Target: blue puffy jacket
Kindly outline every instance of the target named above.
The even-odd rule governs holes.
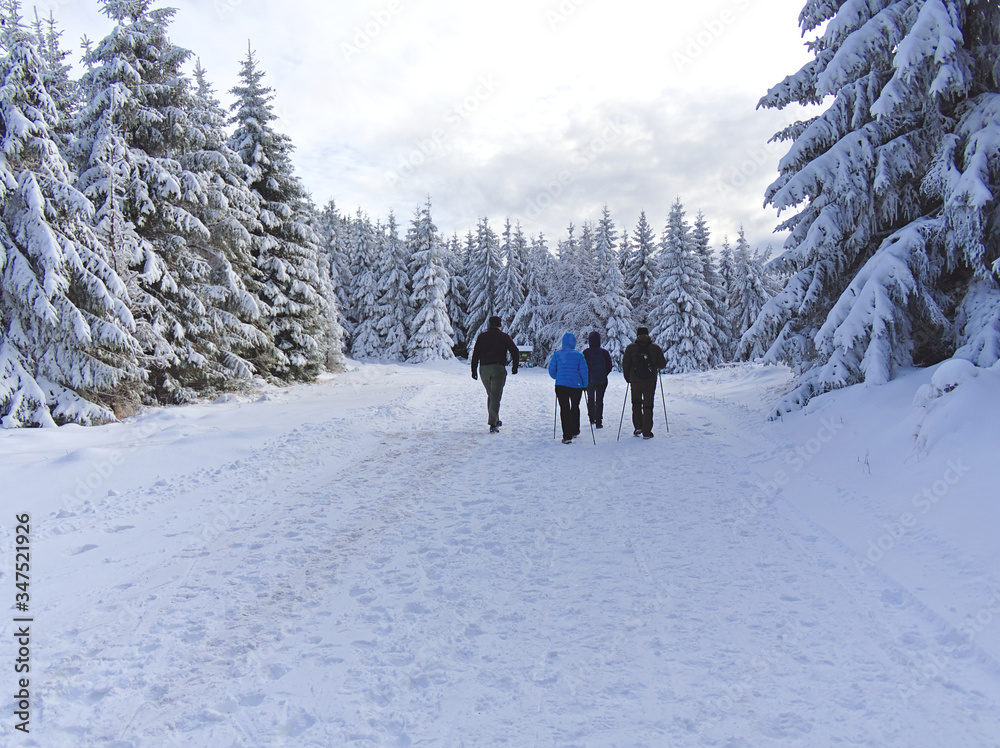
[[[552,355],[548,368],[549,373],[557,385],[581,389],[585,389],[589,383],[588,370],[585,358],[582,353],[576,350],[576,337],[571,333],[566,333],[562,338],[563,347]]]

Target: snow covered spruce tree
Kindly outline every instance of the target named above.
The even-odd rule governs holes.
[[[218,347],[228,366],[244,380],[273,366],[277,356],[270,330],[257,301],[263,286],[263,274],[254,261],[254,247],[262,233],[259,198],[248,186],[249,169],[227,142],[226,114],[209,83],[199,60],[195,68],[195,86],[189,118],[191,137],[176,158],[183,168],[199,177],[202,183],[203,199],[190,210],[209,230],[211,243],[189,241],[192,248],[211,267],[199,295],[214,299],[214,305],[206,307],[211,318],[210,323],[219,336]]]
[[[533,364],[541,366],[545,364],[553,348],[554,340],[550,329],[552,310],[549,289],[554,273],[555,259],[548,248],[543,233],[532,239],[529,249],[524,281],[527,291],[521,307],[516,314],[511,327],[520,331],[533,350],[531,358]]]
[[[429,198],[423,209],[419,210],[412,223],[407,236],[408,251],[412,259],[412,266],[416,268],[412,278],[413,289],[410,300],[414,315],[411,323],[410,352],[409,358],[416,362],[453,358],[453,331],[448,317],[446,296],[449,284],[443,245],[431,217],[431,204]]]
[[[379,357],[391,360],[402,361],[406,358],[409,334],[409,322],[411,317],[410,296],[409,259],[406,245],[400,238],[395,215],[390,212],[388,223],[383,230],[379,242],[379,251],[376,261],[376,300],[374,312],[376,327],[382,348]]]
[[[477,335],[485,329],[489,318],[496,314],[499,292],[500,275],[502,268],[502,260],[499,241],[497,235],[489,225],[488,219],[484,217],[479,221],[473,243],[468,254],[467,261],[466,281],[468,288],[468,312],[467,333],[470,340],[474,340]]]
[[[317,218],[317,230],[320,246],[320,262],[326,268],[336,293],[336,305],[340,324],[342,329],[343,345],[348,348],[353,334],[351,303],[351,295],[352,285],[349,231],[351,220],[349,216],[341,216],[334,201],[330,199]]]
[[[263,230],[254,246],[254,260],[264,277],[260,292],[260,300],[278,351],[278,359],[270,373],[287,380],[308,380],[316,377],[327,358],[336,357],[339,351],[324,350],[324,346],[336,348],[342,345],[336,311],[336,302],[329,273],[320,268],[319,239],[309,224],[310,205],[306,191],[295,174],[291,161],[292,146],[289,137],[273,129],[272,89],[262,84],[264,73],[259,67],[251,48],[241,65],[239,84],[230,91],[236,97],[230,122],[236,126],[229,143],[249,168],[248,185],[261,201],[260,222]]]
[[[382,357],[383,346],[378,330],[379,320],[377,316],[378,292],[375,265],[378,261],[377,253],[384,248],[384,243],[380,241],[381,227],[374,227],[369,218],[359,210],[348,231],[348,241],[351,247],[351,286],[350,299],[354,317],[351,321],[354,329],[350,346],[351,357],[362,360]]]
[[[640,214],[634,233],[634,244],[630,245],[630,252],[626,255],[624,277],[625,288],[637,322],[641,324],[648,324],[650,310],[649,301],[652,295],[657,275],[655,234],[649,224],[644,209]]]
[[[800,406],[816,394],[857,382],[885,383],[900,366],[934,362],[957,353],[986,366],[1000,357],[1000,296],[997,286],[1000,233],[997,229],[1000,174],[1000,67],[996,64],[1000,33],[1000,6],[991,0],[887,0],[877,3],[810,0],[798,18],[804,34],[822,27],[821,35],[809,43],[815,59],[769,91],[759,105],[779,109],[791,104],[826,105],[824,113],[779,132],[774,139],[793,141],[780,166],[780,177],[767,189],[766,200],[781,211],[797,207],[798,212],[780,226],[791,232],[775,265],[792,276],[740,342],[741,355],[766,347],[765,360],[799,363],[805,369],[796,389],[778,404],[776,413]]]
[[[661,238],[659,256],[660,274],[657,279],[651,304],[651,334],[664,351],[668,373],[678,373],[709,369],[716,359],[718,346],[718,330],[711,308],[711,293],[704,278],[701,259],[693,245],[690,228],[685,219],[683,206],[678,198],[671,208],[666,227]]]
[[[736,245],[730,251],[727,271],[730,277],[726,304],[730,328],[737,339],[753,325],[767,301],[774,296],[777,291],[776,284],[768,274],[765,268],[769,253],[756,252],[752,251],[741,226]],[[762,356],[765,351],[760,348],[750,348],[745,356],[754,361]]]
[[[154,397],[161,401],[184,402],[204,392],[232,388],[248,381],[253,368],[240,354],[239,348],[255,349],[263,342],[254,326],[247,323],[256,312],[227,256],[226,239],[217,240],[198,216],[220,206],[214,156],[202,160],[211,128],[191,119],[195,104],[189,81],[180,71],[191,53],[172,44],[166,34],[174,9],[151,10],[152,0],[102,1],[103,12],[115,22],[115,29],[89,52],[81,85],[85,102],[75,123],[76,135],[69,147],[79,167],[78,186],[96,206],[96,225],[117,271],[126,281]]]
[[[456,349],[468,350],[470,341],[467,331],[468,303],[468,290],[464,274],[467,266],[466,252],[456,233],[448,244],[446,250],[446,268],[449,274],[449,290],[447,299],[449,319],[452,325],[456,345]]]
[[[580,237],[575,237],[575,227],[572,223],[568,226],[566,238],[559,243],[556,270],[550,289],[550,297],[553,301],[550,335],[558,342],[566,331],[573,331],[581,341],[585,341],[588,332],[597,328],[600,323],[594,312],[596,305],[597,267],[594,249],[594,234],[592,225],[586,222],[582,225]]]
[[[501,252],[502,266],[500,272],[497,301],[496,313],[502,320],[506,330],[512,338],[517,336],[521,331],[514,326],[514,320],[523,303],[525,296],[524,275],[527,256],[527,242],[519,224],[512,230],[511,221],[507,219],[502,237]],[[522,337],[517,339],[524,342]]]
[[[54,102],[59,118],[51,128],[62,149],[71,141],[73,132],[73,121],[81,102],[81,92],[78,82],[70,76],[71,69],[65,60],[71,53],[62,49],[60,45],[61,32],[58,28],[51,9],[47,19],[43,20],[38,16],[36,7],[35,12],[34,32],[39,53],[44,61],[43,76],[45,87]]]
[[[602,344],[609,352],[616,367],[620,369],[623,352],[635,336],[635,326],[632,307],[626,293],[618,255],[615,249],[616,229],[608,208],[604,205],[602,217],[597,226],[594,239],[597,279],[593,303],[593,314],[597,321],[597,331],[602,333]]]
[[[131,399],[130,386],[143,377],[136,360],[139,350],[125,286],[107,261],[105,248],[89,225],[94,212],[91,203],[74,187],[72,172],[60,153],[53,126],[57,118],[56,105],[46,90],[46,63],[33,36],[22,27],[17,1],[3,6],[2,55],[0,59],[0,123],[3,135],[0,174],[0,421],[1,427],[50,426],[66,422],[89,424],[113,420],[115,399]]]
[[[693,248],[701,262],[703,277],[708,288],[709,295],[707,303],[715,325],[712,342],[713,353],[709,366],[716,366],[726,358],[725,352],[731,345],[731,332],[726,310],[727,294],[726,287],[717,267],[710,245],[710,234],[704,213],[699,211],[692,227],[691,238]]]

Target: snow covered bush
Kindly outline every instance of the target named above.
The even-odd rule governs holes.
[[[1000,169],[1000,66],[996,63],[1000,34],[1000,9],[996,2],[980,0],[808,0],[798,20],[804,33],[823,28],[809,46],[815,58],[768,92],[759,105],[778,109],[794,104],[827,106],[821,114],[780,131],[774,139],[791,141],[791,148],[779,164],[780,176],[767,190],[766,201],[781,210],[799,210],[778,227],[791,232],[774,266],[791,276],[783,290],[767,303],[738,346],[744,358],[759,347],[767,360],[800,364],[804,373],[795,389],[778,405],[776,413],[798,407],[819,393],[861,381],[884,383],[903,365],[940,362],[964,343],[984,366],[995,360],[997,281],[1000,235],[997,230]]]

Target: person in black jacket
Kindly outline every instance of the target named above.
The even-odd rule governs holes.
[[[498,433],[502,422],[499,417],[500,404],[507,374],[506,367],[509,352],[512,363],[511,375],[517,373],[521,354],[510,336],[501,330],[502,321],[497,315],[489,318],[489,328],[477,337],[471,358],[472,379],[480,378],[488,395],[488,420],[490,433]]]
[[[647,439],[652,438],[654,399],[658,371],[666,367],[666,362],[662,349],[653,342],[646,327],[638,327],[636,340],[628,346],[623,356],[622,369],[624,377],[631,387],[632,419],[635,436],[642,436]]]
[[[601,336],[596,330],[588,335],[588,348],[583,351],[589,371],[589,382],[587,388],[587,407],[590,422],[598,429],[603,428],[603,417],[604,397],[608,384],[608,376],[613,369],[613,363],[609,352],[601,347]]]

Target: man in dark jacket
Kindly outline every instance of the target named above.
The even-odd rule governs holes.
[[[613,369],[613,363],[609,352],[601,347],[601,336],[596,330],[588,335],[588,348],[583,351],[589,373],[589,382],[587,388],[587,405],[589,420],[599,429],[603,427],[603,413],[604,397],[608,384],[608,376]]]
[[[489,328],[477,337],[471,358],[472,378],[477,380],[481,375],[481,380],[488,394],[488,421],[491,433],[498,433],[502,423],[499,417],[499,409],[507,374],[506,369],[508,352],[512,362],[511,374],[517,374],[521,354],[510,336],[501,331],[501,320],[497,315],[489,318]]]
[[[622,368],[624,377],[631,387],[632,419],[635,436],[642,436],[647,439],[652,438],[654,399],[658,371],[666,367],[666,362],[662,349],[653,342],[646,327],[638,327],[636,340],[627,346],[623,358]]]

